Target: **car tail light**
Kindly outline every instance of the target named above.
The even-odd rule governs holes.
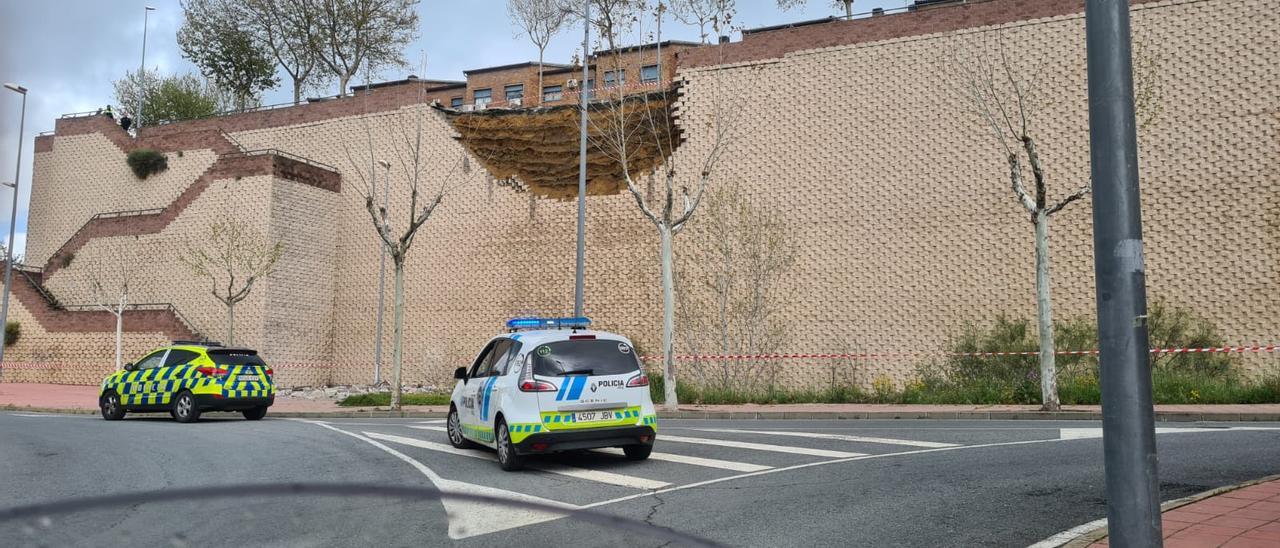
[[[196,371],[204,375],[209,376],[217,376],[221,374],[221,372],[218,368],[212,367],[197,367]]]
[[[522,369],[519,389],[523,392],[556,392],[558,389],[554,384],[534,378],[530,362],[526,362]]]
[[[634,376],[628,380],[626,386],[629,387],[644,387],[649,385],[649,379],[645,373],[642,372],[635,376]]]
[[[550,446],[546,443],[541,442],[535,443],[530,446],[533,451],[544,451]]]
[[[269,367],[265,369],[265,375],[269,377],[273,377],[274,373],[274,369]]]

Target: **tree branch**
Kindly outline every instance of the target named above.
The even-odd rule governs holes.
[[[1046,215],[1051,215],[1061,210],[1071,203],[1087,195],[1091,192],[1091,181],[1090,181],[1075,192],[1048,209],[1047,208]]]

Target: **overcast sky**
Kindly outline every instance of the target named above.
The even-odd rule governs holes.
[[[15,82],[29,89],[21,164],[21,184],[15,251],[25,248],[26,216],[31,174],[33,137],[39,132],[52,130],[59,114],[93,110],[114,102],[112,82],[140,65],[142,48],[144,0],[0,0],[0,82]],[[537,49],[517,33],[505,13],[506,0],[422,0],[419,6],[420,36],[404,52],[415,67],[424,53],[427,57],[427,78],[462,80],[464,70],[537,59]],[[184,20],[177,0],[149,0],[158,9],[150,13],[147,35],[146,65],[163,73],[195,72],[195,67],[182,58],[175,35]],[[784,12],[777,9],[775,0],[738,0],[737,24],[750,28],[825,17],[841,11],[826,0],[810,0],[807,6]],[[13,180],[21,97],[15,93],[0,89],[0,182]],[[581,27],[577,25],[554,38],[545,56],[548,62],[568,62],[581,41]],[[698,40],[698,30],[668,18],[664,23],[662,39]],[[12,192],[0,186],[0,238],[7,239]],[[857,0],[855,11],[865,13],[876,7],[900,8],[906,0]],[[284,85],[265,94],[264,103],[271,104],[291,101],[291,89]],[[399,79],[410,71],[396,69],[374,79]],[[336,94],[336,83],[326,94]]]

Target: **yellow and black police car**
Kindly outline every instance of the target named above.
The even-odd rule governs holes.
[[[225,347],[213,342],[175,341],[171,345],[160,348],[106,377],[102,382],[99,401],[102,416],[107,420],[120,420],[129,412],[168,412],[179,422],[196,422],[203,411],[241,411],[247,420],[260,420],[274,401],[273,371],[252,349]]]

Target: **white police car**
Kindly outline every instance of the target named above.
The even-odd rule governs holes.
[[[446,429],[452,446],[462,448],[477,444],[494,448],[503,470],[519,470],[526,455],[605,447],[622,447],[628,459],[641,460],[649,457],[656,437],[656,413],[649,394],[648,379],[628,338],[619,335],[585,329],[591,321],[586,318],[521,318],[507,321],[508,333],[491,339],[470,367],[457,368]]]

